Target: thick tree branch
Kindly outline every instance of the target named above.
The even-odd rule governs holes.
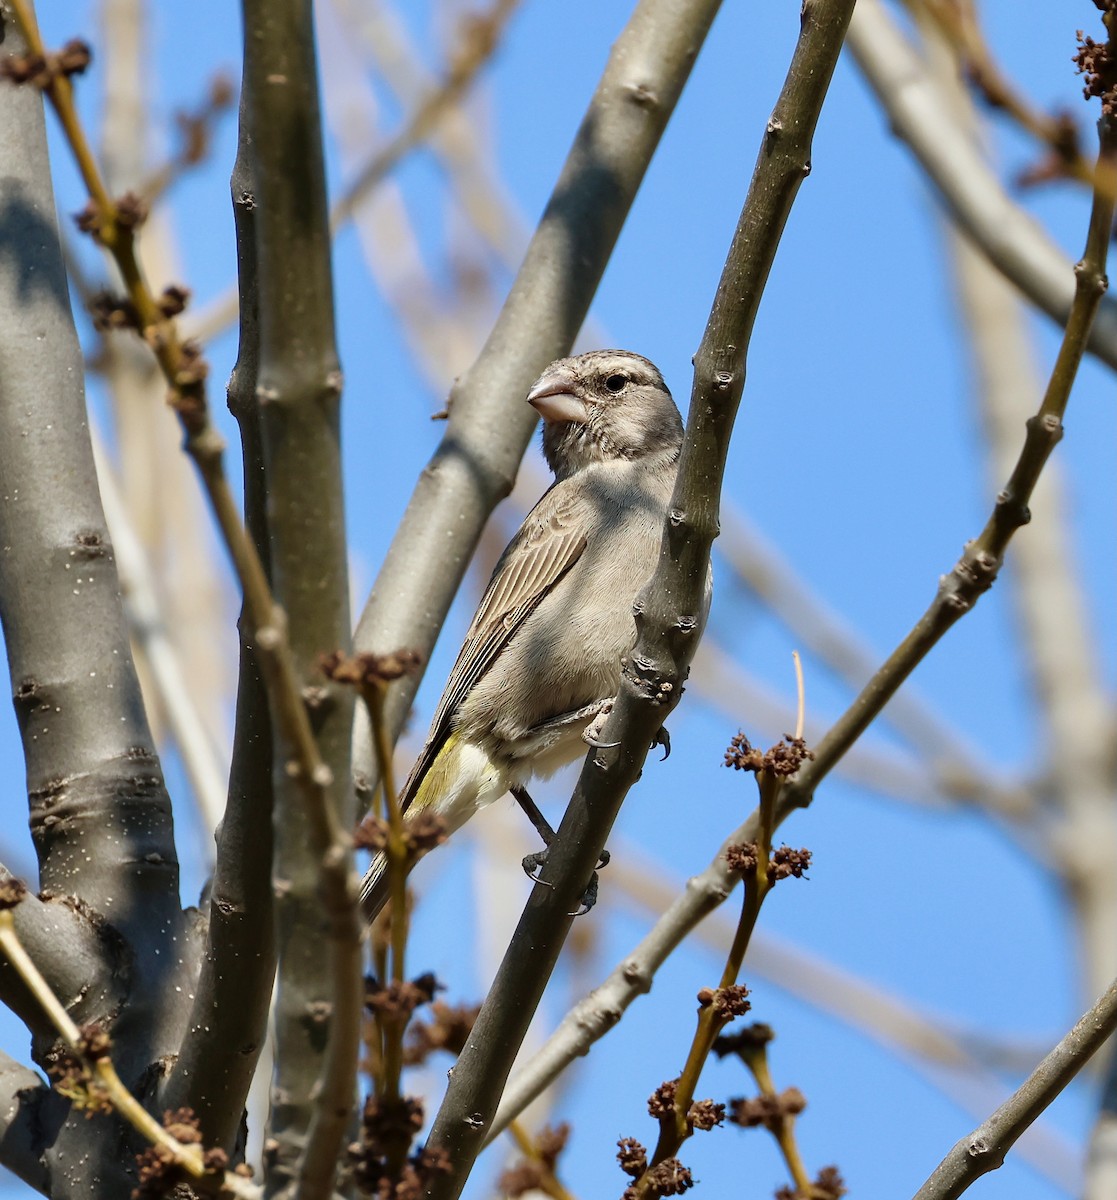
[[[313,724],[321,762],[312,781],[293,777],[286,762],[276,763],[273,874],[279,958],[276,1022],[277,1065],[269,1132],[276,1145],[266,1186],[272,1195],[292,1187],[297,1173],[300,1198],[328,1195],[355,1091],[361,995],[360,930],[349,834],[357,816],[349,777],[353,698],[350,690],[327,682],[317,667],[322,655],[349,647],[348,579],[341,477],[339,418],[341,379],[334,337],[332,279],[312,14],[310,0],[245,0],[244,107],[256,194],[256,258],[259,311],[258,407],[268,502],[268,534],[273,587],[288,616],[292,655],[305,696],[313,699]]]
[[[85,412],[81,356],[69,308],[50,185],[41,100],[35,90],[2,84],[5,119],[0,125],[0,161],[5,162],[6,184],[0,210],[0,474],[6,483],[0,506],[0,599],[12,685],[25,753],[32,822],[43,890],[58,895],[74,894],[120,931],[137,956],[138,1008],[154,1018],[154,1000],[183,956],[181,920],[170,805],[143,710],[123,617],[115,566],[100,504]],[[18,31],[9,20],[5,50],[18,51]]]
[[[47,1195],[51,1175],[41,1156],[44,1141],[43,1136],[44,1126],[50,1127],[45,1110],[49,1105],[59,1110],[64,1106],[37,1074],[0,1051],[0,1163],[36,1191]]]
[[[421,476],[356,629],[356,649],[382,653],[408,647],[428,657],[491,510],[509,491],[537,417],[522,400],[532,381],[550,361],[569,352],[638,188],[718,7],[718,0],[641,0],[616,43],[506,303],[479,358],[451,391],[448,420],[443,439]],[[385,717],[393,737],[397,737],[420,680],[417,674],[399,682],[387,701]],[[375,776],[366,716],[358,712],[355,764],[360,784],[370,796]]]
[[[217,839],[215,872],[211,883],[206,946],[187,1033],[161,1098],[167,1108],[192,1107],[209,1142],[228,1149],[239,1131],[243,1109],[265,1039],[275,972],[275,927],[272,897],[274,743],[266,690],[255,651],[253,625],[246,605],[239,622],[241,636],[233,749],[226,808]],[[255,215],[257,206],[246,119],[242,111],[241,135],[231,181],[240,292],[238,357],[228,386],[228,403],[240,427],[245,495],[245,525],[265,572],[271,577],[266,522],[266,494],[256,393],[259,353]]]
[[[771,117],[698,354],[686,434],[657,571],[634,605],[639,639],[624,670],[615,708],[602,735],[604,746],[588,757],[539,882],[533,891],[467,1045],[459,1059],[427,1146],[448,1153],[453,1167],[427,1190],[431,1200],[446,1200],[458,1196],[488,1132],[508,1074],[568,932],[581,893],[593,871],[622,800],[640,773],[649,744],[677,700],[696,642],[729,440],[744,384],[746,356],[756,312],[794,198],[810,167],[811,140],[853,7],[852,0],[809,0],[803,5],[801,33],[782,92]]]
[[[15,930],[54,991],[77,1022],[103,1020],[118,1013],[126,997],[132,967],[125,943],[110,926],[67,898],[40,898],[28,893],[14,911]],[[55,1029],[8,963],[0,959],[0,1001],[17,1014],[33,1034],[37,1054],[41,1056],[54,1041]],[[12,880],[11,874],[0,865],[0,884]]]

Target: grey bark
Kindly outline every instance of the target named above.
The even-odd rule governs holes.
[[[127,637],[112,552],[100,504],[84,407],[83,364],[70,311],[51,190],[41,98],[37,91],[0,84],[4,118],[0,125],[0,488],[0,601],[14,702],[25,754],[32,829],[43,891],[54,896],[76,895],[93,922],[119,940],[123,962],[113,983],[125,990],[122,1005],[113,990],[104,988],[105,1010],[82,1015],[111,1022],[116,1067],[127,1084],[140,1091],[150,1065],[177,1050],[197,948],[193,928],[180,909],[171,808],[143,708]],[[118,1119],[67,1114],[54,1128],[44,1127],[39,1153],[54,1197],[118,1196],[126,1187]],[[6,11],[5,52],[18,54],[20,41]]]
[[[317,666],[322,655],[350,648],[350,622],[339,425],[341,378],[335,343],[329,231],[321,137],[312,11],[309,0],[245,0],[244,120],[256,200],[255,213],[259,351],[256,402],[267,496],[267,530],[273,594],[286,613],[291,651],[309,699],[319,752],[332,777],[331,798],[343,829],[355,825],[356,807],[351,785],[352,691],[326,682]],[[302,788],[282,760],[274,762],[274,885],[279,973],[276,1006],[276,1071],[268,1133],[274,1144],[266,1187],[273,1195],[292,1186],[314,1113],[313,1091],[322,1074],[335,996],[328,961],[331,944],[319,889],[319,868]],[[347,986],[360,987],[356,973]]]

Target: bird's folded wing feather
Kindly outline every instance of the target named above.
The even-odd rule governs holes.
[[[430,735],[410,774],[400,802],[405,810],[448,736],[455,712],[476,683],[486,672],[526,618],[575,563],[587,544],[583,526],[575,521],[571,498],[565,489],[553,487],[539,501],[500,558],[472,622],[433,719]]]

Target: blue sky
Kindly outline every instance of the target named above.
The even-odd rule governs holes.
[[[938,207],[850,61],[842,58],[816,138],[812,173],[799,194],[756,325],[726,493],[883,658],[919,616],[966,540],[980,530],[992,500]],[[816,853],[809,882],[782,885],[762,914],[763,928],[949,1020],[1040,1044],[1054,1041],[1080,1011],[1073,930],[1052,882],[981,816],[908,807],[834,778],[784,832]],[[694,354],[763,131],[798,30],[797,5],[727,5],[717,21],[628,221],[592,311],[613,342],[656,360],[685,411]],[[778,1086],[799,1086],[811,1102],[798,1131],[811,1170],[836,1161],[859,1196],[910,1195],[974,1118],[894,1057],[766,981],[755,981],[753,1014],[779,1031],[771,1058]],[[428,416],[442,404],[414,363],[398,318],[376,291],[352,226],[337,238],[335,258],[349,521],[355,576],[367,589],[410,490],[442,431]],[[609,49],[627,16],[626,5],[528,3],[519,11],[471,109],[490,132],[495,167],[528,226],[542,209]],[[619,1194],[624,1182],[611,1157],[618,1136],[654,1139],[645,1096],[680,1067],[691,1032],[695,992],[721,973],[716,956],[699,948],[678,954],[614,1034],[581,1065],[562,1105],[576,1128],[563,1176],[575,1195]],[[676,750],[668,764],[650,764],[623,812],[615,840],[636,842],[679,882],[702,867],[755,799],[747,781],[720,768],[722,749],[741,724],[763,742],[784,731],[753,726],[689,695],[671,723]],[[1000,584],[929,658],[911,685],[986,762],[1011,775],[1036,766],[1035,734],[1005,586]],[[1114,684],[1113,380],[1107,370],[1087,361],[1074,393],[1057,459],[1067,478],[1075,549],[1090,604],[1099,663]],[[232,5],[202,0],[192,6],[151,5],[152,101],[158,122],[197,99],[214,70],[239,71],[238,24]],[[1093,4],[1036,6],[1025,23],[1008,0],[990,0],[986,21],[996,53],[1041,105],[1070,107],[1089,128],[1070,60],[1076,27],[1093,28]],[[235,270],[227,181],[235,146],[234,121],[221,125],[211,159],[176,188],[169,201],[186,277],[200,305],[225,291]],[[459,928],[471,854],[464,843],[418,880],[426,893],[410,961],[434,968],[454,1000],[478,997],[490,967],[470,929]],[[710,630],[770,689],[792,696],[792,637],[720,570]],[[731,1128],[693,1140],[684,1151],[706,1195],[770,1195],[784,1175],[767,1137]],[[446,280],[461,224],[434,159],[420,151],[397,174],[434,277]],[[592,984],[641,937],[648,919],[610,897],[607,871],[585,980]],[[1071,257],[1082,249],[1088,200],[1067,184],[1020,197]],[[15,720],[0,716],[0,760],[8,769],[4,849],[29,870]],[[455,609],[421,690],[416,726],[425,726],[472,608],[468,596]],[[972,1194],[1042,1200],[1065,1194],[1013,1160]],[[49,41],[96,33],[96,4],[56,0],[39,13]],[[324,19],[321,44],[330,75],[361,70],[357,45],[335,14]],[[807,704],[820,719],[838,715],[851,693],[808,658]],[[204,873],[188,801],[178,812],[185,900],[193,902]],[[433,70],[448,26],[427,5],[412,5],[405,20]],[[1051,1125],[1079,1144],[1090,1122],[1090,1093],[1081,1086],[1054,1107]],[[219,395],[236,351],[230,334],[212,344],[214,401],[232,444],[236,440]],[[1009,178],[1035,155],[1024,139],[998,125],[997,146]],[[83,203],[52,125],[52,149],[63,213]],[[729,1064],[711,1065],[701,1091],[719,1098],[750,1090]],[[79,86],[84,112],[96,122],[104,80],[96,63]],[[1041,370],[1051,363],[1058,334],[1043,317],[1032,319]],[[26,1037],[0,1014],[0,1046],[26,1060]],[[575,981],[561,970],[547,1008],[552,1020]],[[527,896],[514,862],[504,878],[505,895]],[[540,793],[554,807],[572,780],[564,775]],[[345,178],[334,140],[329,141],[331,188]],[[469,1194],[482,1197],[490,1170],[485,1159]],[[172,758],[167,770],[178,801],[185,786]],[[0,1196],[25,1195],[0,1169]],[[399,107],[385,101],[384,130],[395,129]],[[155,129],[153,160],[167,150],[166,132]],[[485,818],[515,822],[510,805]]]

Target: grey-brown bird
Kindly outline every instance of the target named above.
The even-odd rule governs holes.
[[[531,776],[546,777],[593,746],[619,686],[622,661],[636,643],[633,603],[657,565],[667,507],[673,490],[683,431],[681,417],[659,371],[647,358],[622,350],[598,350],[551,363],[526,396],[543,418],[542,447],[556,480],[533,508],[497,563],[433,718],[429,735],[399,798],[404,813],[436,812],[451,834],[481,808],[510,790],[538,824],[542,820],[524,789]],[[387,899],[385,861],[379,855],[363,881],[361,897],[366,916],[375,916]]]

